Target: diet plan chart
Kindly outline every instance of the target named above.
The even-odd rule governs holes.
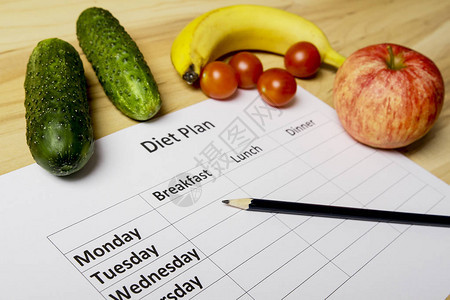
[[[208,100],[162,117],[124,129],[96,141],[94,155],[84,169],[66,178],[52,176],[34,164],[0,177],[0,196],[6,201],[0,211],[3,245],[1,249],[3,294],[8,299],[44,298],[49,299],[256,299],[372,299],[400,298],[443,299],[449,295],[450,236],[448,228],[245,211],[224,205],[222,199],[257,198],[385,210],[450,215],[450,191],[448,185],[397,152],[374,149],[357,143],[342,128],[333,109],[299,86],[293,104],[281,109],[268,106],[255,91],[240,90],[234,99],[227,101]]]

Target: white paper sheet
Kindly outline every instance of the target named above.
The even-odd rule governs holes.
[[[54,177],[35,164],[0,177],[1,299],[326,299],[443,299],[450,294],[450,229],[288,215],[248,212],[225,206],[220,200],[247,197],[252,197],[436,214],[450,215],[450,190],[448,185],[396,152],[375,150],[357,143],[344,132],[332,108],[299,87],[294,103],[287,108],[277,109],[265,105],[255,91],[240,91],[234,100],[226,101],[209,100],[174,113],[126,129],[96,141],[94,156],[83,170],[67,178]]]

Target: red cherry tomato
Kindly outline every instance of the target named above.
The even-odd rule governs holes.
[[[233,95],[237,89],[238,83],[236,73],[232,67],[228,64],[224,62],[218,61],[214,61],[207,64],[203,69],[201,73],[200,80],[200,86],[202,90],[208,97],[220,100],[226,99]]]
[[[284,57],[284,61],[285,67],[290,73],[296,77],[303,78],[311,77],[317,72],[319,68],[321,63],[321,59],[320,54],[317,48],[312,43],[306,42],[298,42],[290,47],[286,53]]]
[[[238,78],[238,86],[241,88],[248,89],[255,88],[258,80],[260,76],[263,72],[263,66],[261,62],[258,57],[253,54],[249,52],[239,52],[233,56],[229,62],[230,66],[236,71]]]
[[[287,104],[292,100],[295,95],[297,89],[297,85],[294,77],[287,71],[283,69],[279,68],[273,68],[269,69],[262,74],[259,79],[257,85],[258,90],[263,100],[267,102],[269,105],[277,107],[283,106]]]

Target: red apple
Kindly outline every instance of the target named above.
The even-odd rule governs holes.
[[[427,57],[411,49],[393,44],[379,44],[363,48],[350,55],[338,70],[334,81],[333,96],[334,105],[340,121],[345,129],[355,140],[372,147],[389,149],[402,147],[408,145],[424,136],[431,128],[437,119],[443,106],[444,90],[444,84],[442,76],[436,65]]]

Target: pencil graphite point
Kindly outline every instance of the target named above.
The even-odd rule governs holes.
[[[243,198],[241,199],[236,199],[226,200],[222,200],[222,202],[230,206],[246,210],[247,209],[249,208],[249,203],[250,203],[252,199],[250,198]]]

